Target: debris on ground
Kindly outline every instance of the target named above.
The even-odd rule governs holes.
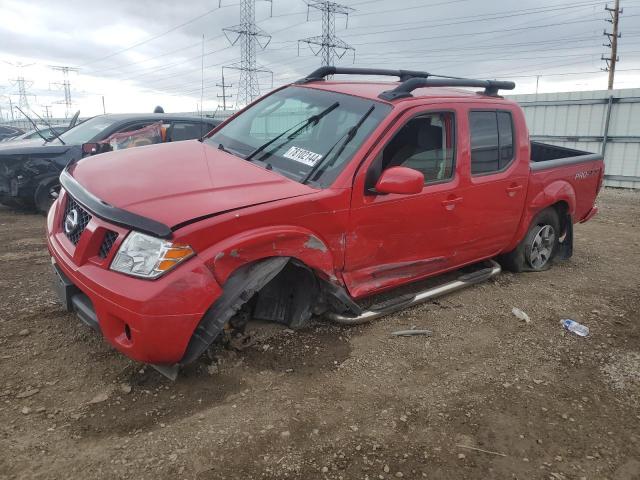
[[[152,369],[128,360],[59,304],[51,288],[46,247],[14,243],[25,238],[42,239],[44,217],[0,207],[0,240],[6,253],[16,254],[16,260],[6,260],[0,287],[0,478],[110,480],[116,478],[163,480],[261,479],[376,480],[397,480],[400,471],[404,479],[513,478],[550,480],[552,472],[571,480],[633,478],[639,470],[640,422],[640,263],[639,246],[640,193],[603,189],[599,198],[600,213],[589,222],[575,226],[575,255],[544,272],[516,274],[505,272],[488,282],[352,329],[318,321],[296,332],[279,328],[256,332],[259,342],[240,352],[221,344],[212,349],[212,355],[186,367],[174,384]],[[592,330],[587,338],[576,338],[557,324],[565,317],[587,324]],[[434,337],[397,338],[389,333],[409,329],[431,329]],[[510,312],[514,306],[526,311],[532,322],[528,326]],[[87,401],[101,392],[110,392],[107,401],[88,405]],[[37,248],[43,251],[41,256],[17,257]],[[39,393],[17,400],[16,395],[37,389]],[[132,386],[131,394],[121,392],[121,383]],[[508,455],[479,452],[456,444]],[[26,337],[17,334],[22,328],[31,331]]]
[[[391,332],[392,337],[393,336],[420,336],[418,335],[427,336],[432,336],[432,331],[428,330],[424,330],[412,329],[410,330],[403,330]]]
[[[499,456],[506,457],[507,455],[503,453],[487,450],[476,447],[465,445],[459,444],[455,445],[460,448],[463,448],[472,450],[480,452]],[[463,455],[465,454],[460,454]]]
[[[531,323],[531,320],[527,313],[513,306],[512,310],[512,314],[517,318],[523,321],[527,324]]]
[[[107,392],[101,392],[93,397],[89,402],[86,403],[90,404],[94,404],[101,403],[109,399],[109,393]]]
[[[564,329],[577,335],[583,337],[589,336],[589,329],[588,327],[570,319],[562,319],[561,324],[563,325]]]
[[[38,393],[40,389],[29,389],[19,393],[16,396],[17,399],[21,399],[30,397]]]

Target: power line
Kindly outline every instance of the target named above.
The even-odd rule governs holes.
[[[524,27],[518,27],[510,29],[506,29],[502,28],[500,29],[477,32],[456,33],[444,35],[440,35],[425,37],[421,37],[405,39],[391,40],[385,40],[360,44],[353,44],[357,46],[364,45],[384,44],[424,40],[467,36],[482,35],[494,33],[515,32],[524,30],[544,28],[556,26],[564,26],[569,24],[584,23],[599,21],[598,19],[589,19],[587,20],[582,20],[559,22],[547,24]],[[387,32],[378,32],[382,34]]]
[[[532,15],[540,13],[545,13],[553,11],[581,8],[600,5],[604,3],[602,0],[593,2],[595,1],[585,1],[569,4],[554,4],[518,10],[504,10],[500,12],[479,14],[460,16],[447,17],[434,20],[423,20],[406,22],[392,23],[386,22],[382,24],[354,26],[350,27],[350,31],[362,29],[369,29],[379,27],[415,25],[421,25],[450,20],[457,20],[461,23],[468,23],[467,19],[474,21],[487,21],[518,16]],[[493,17],[491,18],[481,18],[483,17]]]
[[[394,24],[389,24],[385,27],[394,26],[402,26],[404,28],[369,31],[366,33],[345,34],[345,36],[361,36],[376,35],[382,33],[391,33],[400,31],[415,30],[419,29],[443,27],[483,21],[490,21],[521,16],[534,15],[540,13],[545,13],[576,8],[582,8],[590,6],[599,5],[604,2],[591,2],[586,4],[582,3],[579,7],[573,6],[568,6],[546,9],[540,9],[536,11],[515,11],[521,13],[511,13],[495,14],[487,18],[480,18],[488,15],[478,16],[472,16],[465,20],[460,20],[460,17],[451,22],[430,24],[411,27],[407,27],[408,23]],[[415,25],[418,22],[410,22],[409,24]]]
[[[82,67],[104,60],[108,59],[125,52],[133,49],[157,39],[190,24],[212,13],[217,10],[239,4],[221,6],[220,3],[217,8],[212,9],[171,28],[159,34],[146,39],[112,53],[105,56],[93,59],[78,66]]]

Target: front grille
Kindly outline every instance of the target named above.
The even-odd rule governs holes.
[[[100,246],[99,255],[102,259],[106,258],[114,244],[116,239],[117,239],[118,235],[117,233],[109,230],[105,234],[103,241]]]
[[[91,219],[91,215],[74,200],[71,196],[67,195],[67,204],[61,221],[63,230],[68,239],[76,246],[87,225]]]

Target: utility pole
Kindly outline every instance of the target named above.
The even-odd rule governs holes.
[[[309,13],[312,8],[318,10],[322,13],[322,36],[309,37],[298,41],[298,55],[299,51],[300,42],[308,44],[311,50],[316,56],[321,55],[323,66],[333,66],[335,62],[336,58],[340,59],[349,51],[353,51],[355,60],[355,48],[343,41],[335,35],[335,18],[336,14],[345,16],[348,23],[348,16],[354,9],[340,4],[325,0],[306,0],[308,9],[307,14],[307,21],[309,18]],[[319,47],[314,51],[314,46]]]
[[[226,102],[227,98],[232,98],[231,94],[227,95],[226,90],[228,88],[230,88],[234,86],[231,84],[227,84],[225,83],[224,72],[224,68],[226,67],[222,67],[222,83],[220,84],[216,84],[217,87],[221,87],[222,89],[222,95],[218,94],[217,97],[222,99],[223,105],[223,111],[227,111],[227,104]]]
[[[43,105],[42,107],[45,111],[45,118],[50,119],[51,117],[50,110],[51,106],[49,105]]]
[[[240,62],[226,67],[239,70],[240,75],[238,85],[238,91],[236,99],[239,106],[245,106],[260,95],[258,73],[273,73],[269,70],[258,66],[256,59],[256,52],[258,48],[264,50],[271,41],[271,36],[256,25],[255,16],[255,8],[256,0],[240,0],[240,24],[222,29],[231,46],[240,43],[241,58]],[[264,0],[270,2],[272,7],[272,0]]]
[[[63,81],[60,83],[56,83],[56,85],[61,86],[64,92],[64,100],[55,103],[63,103],[65,106],[65,119],[69,116],[72,107],[71,88],[69,78],[69,72],[78,72],[78,69],[66,66],[59,66],[53,65],[49,67],[53,70],[62,72],[63,76]]]
[[[605,29],[603,34],[607,37],[609,43],[603,44],[603,46],[610,48],[610,56],[608,57],[602,55],[601,60],[606,61],[606,66],[603,70],[609,72],[608,81],[608,91],[613,89],[616,64],[619,60],[617,53],[618,47],[618,40],[621,36],[619,29],[619,15],[623,13],[623,9],[619,8],[619,0],[615,0],[613,9],[605,5],[605,10],[609,12],[610,17],[605,20],[612,24],[612,32],[610,33]]]

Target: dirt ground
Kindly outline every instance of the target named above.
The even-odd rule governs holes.
[[[576,226],[575,256],[546,272],[534,274],[501,274],[498,279],[360,327],[347,328],[320,322],[298,333],[279,328],[261,329],[259,342],[242,352],[219,349],[216,364],[197,363],[173,383],[151,370],[126,359],[57,305],[49,288],[49,260],[44,241],[44,219],[40,215],[0,210],[0,479],[361,479],[640,479],[640,193],[607,190],[598,198],[602,213],[589,223]],[[559,322],[564,318],[572,318],[590,327],[590,337],[582,338],[564,332]],[[433,337],[394,338],[389,332],[412,327],[431,329]],[[529,324],[517,319],[510,311],[515,305],[531,317]]]

